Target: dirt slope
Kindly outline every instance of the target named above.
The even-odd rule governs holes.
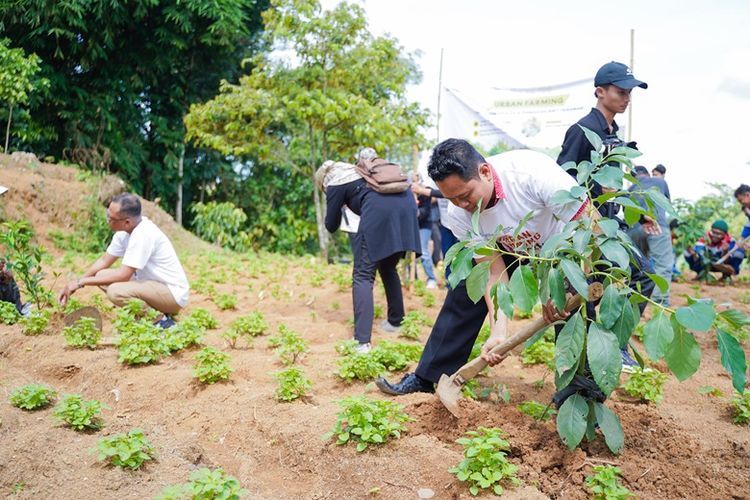
[[[731,424],[727,396],[715,398],[698,394],[698,387],[712,385],[731,395],[731,383],[720,365],[713,337],[699,336],[704,355],[698,375],[684,383],[668,380],[664,401],[657,407],[635,403],[617,393],[610,404],[622,418],[626,436],[625,451],[614,457],[599,440],[571,453],[559,442],[553,422],[539,423],[519,412],[515,405],[529,399],[547,403],[554,389],[550,374],[541,366],[524,367],[518,355],[511,356],[482,380],[482,384],[503,383],[511,392],[511,403],[465,401],[461,418],[452,417],[431,394],[416,394],[396,399],[415,420],[401,440],[362,453],[321,438],[335,424],[338,398],[355,394],[382,397],[369,383],[344,384],[333,375],[338,357],[334,349],[335,342],[350,337],[351,299],[340,278],[349,271],[341,266],[325,266],[316,259],[268,255],[232,257],[215,250],[199,251],[204,245],[166,220],[159,222],[175,240],[192,283],[201,283],[201,292],[193,290],[189,308],[206,307],[219,319],[219,329],[209,331],[205,342],[230,352],[235,370],[229,382],[207,386],[197,383],[192,374],[194,349],[183,351],[152,365],[133,368],[118,363],[114,346],[79,351],[66,347],[58,322],[43,336],[24,337],[19,326],[0,325],[0,494],[14,498],[96,499],[113,498],[151,498],[165,486],[186,481],[190,472],[199,467],[222,467],[240,480],[252,499],[416,498],[419,488],[430,488],[437,498],[470,498],[467,488],[446,471],[461,459],[461,449],[454,441],[476,426],[500,426],[508,435],[523,487],[508,491],[507,498],[588,498],[583,482],[594,464],[614,463],[623,470],[624,484],[641,498],[750,498],[750,429]],[[28,167],[13,165],[0,168],[0,184],[16,187],[4,206],[6,214],[31,218],[42,238],[48,229],[65,227],[71,208],[83,195],[73,169],[47,165]],[[294,403],[279,403],[273,398],[276,385],[273,373],[281,367],[264,337],[230,350],[220,335],[234,318],[251,311],[262,311],[273,334],[281,323],[297,331],[310,342],[310,351],[300,364],[313,383],[312,396]],[[51,408],[27,413],[6,403],[11,390],[32,381],[49,384],[62,393],[79,393],[109,405],[103,414],[106,427],[97,433],[79,433],[56,425]],[[134,472],[102,466],[89,451],[100,438],[135,428],[143,429],[156,449],[157,460]],[[734,287],[685,286],[678,284],[672,294],[679,306],[686,295],[712,297],[719,303],[730,303],[749,313],[750,289],[741,283]],[[411,291],[406,292],[407,310],[420,310],[435,318],[444,290],[436,292],[437,304],[427,308]],[[230,293],[238,298],[237,310],[221,311],[209,296]],[[85,289],[75,297],[86,302],[100,291]],[[376,330],[373,341],[395,337]],[[111,313],[105,320],[105,336],[111,335]],[[384,304],[381,286],[376,286],[376,302]],[[424,343],[429,332],[425,327],[420,338]],[[524,321],[513,321],[514,330]]]

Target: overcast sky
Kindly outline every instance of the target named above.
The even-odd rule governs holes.
[[[617,4],[599,1],[578,1],[402,0],[358,0],[367,12],[370,30],[375,34],[390,33],[410,52],[418,51],[417,60],[423,72],[423,83],[411,89],[409,96],[435,111],[437,100],[440,48],[444,49],[443,86],[467,89],[474,87],[534,87],[591,78],[603,63],[613,60],[630,63],[630,28],[635,29],[635,76],[648,83],[650,88],[633,90],[633,137],[643,155],[640,162],[650,168],[661,162],[668,168],[667,179],[674,197],[698,198],[707,192],[706,182],[723,182],[733,187],[750,181],[750,128],[747,124],[750,99],[750,0],[698,1],[630,1]],[[339,1],[323,0],[324,8],[335,6]],[[621,125],[627,124],[627,114],[616,118]],[[595,104],[592,90],[591,106]]]

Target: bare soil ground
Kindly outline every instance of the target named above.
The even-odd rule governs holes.
[[[594,464],[613,463],[623,470],[624,484],[641,498],[750,498],[750,429],[731,424],[728,402],[732,384],[720,364],[715,339],[709,334],[697,336],[704,354],[698,374],[682,384],[671,378],[666,384],[664,401],[658,406],[639,404],[618,393],[609,403],[621,417],[626,437],[625,450],[616,457],[598,440],[570,453],[557,437],[554,422],[538,423],[515,408],[526,399],[548,402],[554,390],[550,374],[542,366],[524,366],[515,354],[482,378],[482,384],[503,383],[510,389],[511,403],[463,401],[461,418],[452,417],[433,394],[415,394],[397,399],[415,420],[401,439],[361,453],[321,438],[334,425],[340,397],[363,393],[376,398],[384,397],[369,383],[346,384],[336,379],[336,342],[352,336],[350,291],[338,283],[348,271],[345,266],[326,266],[316,259],[266,255],[231,256],[209,247],[175,225],[151,203],[146,209],[175,241],[191,280],[211,282],[218,293],[231,293],[239,299],[236,311],[220,311],[206,293],[193,291],[189,308],[206,307],[219,319],[219,329],[209,331],[205,342],[231,353],[234,372],[229,382],[203,386],[192,377],[194,349],[180,352],[153,365],[132,368],[119,363],[114,346],[80,351],[66,347],[59,322],[39,337],[24,336],[19,325],[0,326],[0,494],[9,498],[95,499],[114,498],[151,498],[166,485],[185,482],[192,470],[201,467],[221,467],[239,479],[251,499],[417,498],[419,488],[430,488],[436,498],[470,498],[467,488],[446,471],[461,459],[461,448],[454,440],[478,426],[499,426],[507,433],[523,486],[507,492],[509,498],[588,498],[583,482]],[[25,217],[33,222],[40,243],[52,252],[48,271],[80,272],[86,261],[75,257],[67,269],[58,268],[62,255],[46,236],[51,229],[72,229],[72,215],[86,193],[72,168],[46,165],[27,165],[0,157],[0,184],[12,187],[0,201],[5,218]],[[304,335],[311,348],[300,364],[313,383],[312,395],[303,401],[280,403],[273,398],[277,385],[272,373],[281,368],[262,336],[251,346],[230,350],[220,336],[235,316],[261,310],[273,333],[282,323]],[[103,413],[105,428],[95,433],[79,433],[55,424],[51,408],[25,413],[6,402],[13,388],[33,382],[49,384],[61,393],[78,393],[109,405]],[[142,428],[157,450],[157,459],[134,472],[103,466],[89,451],[100,438],[135,428]],[[750,289],[740,282],[734,286],[675,285],[672,294],[676,305],[684,304],[686,295],[710,297],[750,313]],[[435,318],[445,291],[439,290],[435,306],[425,307],[421,298],[406,290],[407,310],[420,310]],[[724,397],[700,395],[697,388],[708,385],[722,389]],[[85,302],[100,291],[86,288],[75,296]],[[373,342],[394,336],[375,329]],[[111,336],[111,314],[105,318],[105,336]],[[381,288],[376,286],[376,302],[385,304]],[[420,339],[424,343],[430,331],[425,327]],[[511,323],[515,330],[524,320]]]

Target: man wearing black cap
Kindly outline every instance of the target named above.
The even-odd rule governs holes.
[[[619,128],[614,118],[617,114],[625,112],[630,101],[630,95],[633,88],[638,87],[646,89],[648,85],[634,77],[631,70],[624,64],[613,61],[602,66],[597,72],[594,81],[597,104],[590,112],[567,130],[557,162],[561,166],[571,161],[577,164],[585,160],[590,160],[593,146],[586,137],[581,127],[585,127],[597,134],[608,148],[625,144],[617,135]],[[617,216],[619,206],[609,202],[601,204],[594,203],[602,216],[619,221],[622,230],[627,230],[627,226]],[[654,285],[641,270],[631,266],[631,282],[641,282],[641,291],[649,295]],[[637,364],[630,356],[625,345],[622,350],[623,370],[632,370]],[[604,193],[602,187],[594,181],[590,188],[592,200]],[[649,232],[658,232],[658,226],[654,224],[646,224],[643,229]],[[568,173],[575,177],[577,172],[575,169],[567,169]],[[651,270],[646,260],[640,259],[645,265],[644,269]],[[627,146],[635,148],[635,143],[627,143]],[[645,306],[641,304],[641,313]]]
[[[593,147],[586,138],[580,126],[586,127],[596,133],[606,142],[616,140],[619,128],[615,120],[616,114],[625,112],[629,103],[632,89],[636,87],[647,88],[647,83],[635,79],[631,71],[626,65],[613,61],[602,66],[596,74],[594,81],[597,103],[590,113],[569,128],[566,133],[560,154],[557,160],[558,164],[562,165],[569,161],[573,161],[577,164],[585,160],[590,160],[590,154]]]

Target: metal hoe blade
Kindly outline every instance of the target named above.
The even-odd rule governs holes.
[[[91,306],[87,306],[78,309],[72,312],[65,316],[64,323],[66,326],[70,326],[82,317],[89,317],[94,319],[96,327],[100,332],[102,329],[102,319],[101,315],[99,311],[96,307]]]

